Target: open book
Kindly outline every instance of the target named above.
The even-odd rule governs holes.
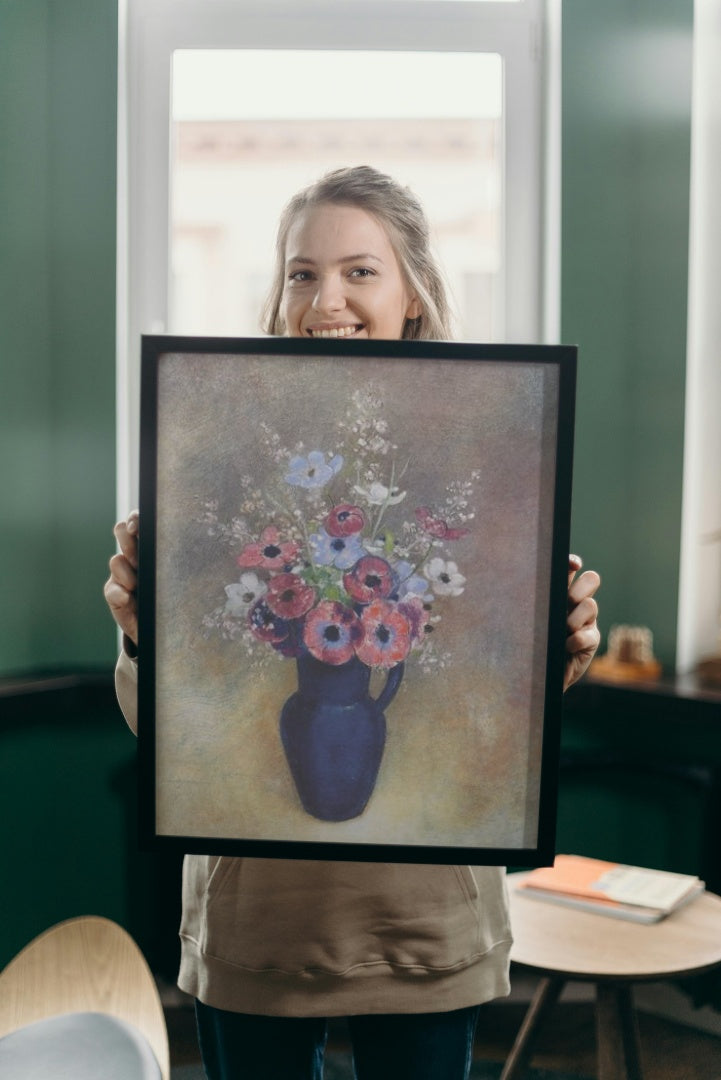
[[[648,923],[657,922],[704,891],[704,883],[696,876],[649,869],[573,855],[557,855],[553,867],[544,867],[531,871],[517,887],[528,897],[619,918]]]

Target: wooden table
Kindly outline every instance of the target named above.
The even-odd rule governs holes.
[[[520,1080],[531,1058],[536,1033],[568,981],[594,982],[596,989],[596,1020],[599,1080],[642,1080],[637,1027],[632,998],[632,984],[699,974],[721,965],[721,898],[708,891],[656,924],[643,924],[590,913],[526,897],[515,888],[525,874],[508,874],[514,944],[510,959],[542,976],[503,1071],[500,1080]]]

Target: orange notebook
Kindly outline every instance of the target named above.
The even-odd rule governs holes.
[[[519,887],[527,896],[582,909],[645,922],[657,921],[702,892],[705,886],[698,877],[622,864],[573,855],[557,855],[554,867],[544,867],[531,871]]]

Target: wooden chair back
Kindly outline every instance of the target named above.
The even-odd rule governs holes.
[[[111,920],[95,916],[82,916],[55,925],[30,942],[0,973],[0,1037],[36,1021],[75,1012],[96,1012],[112,1016],[131,1024],[143,1034],[152,1048],[161,1070],[163,1080],[169,1080],[170,1071],[167,1029],[162,1006],[154,979],[141,951],[127,932]]]

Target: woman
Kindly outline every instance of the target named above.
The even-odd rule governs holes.
[[[503,868],[316,862],[186,856],[184,868],[181,971],[178,985],[196,998],[201,1051],[209,1080],[320,1078],[328,1016],[348,1016],[358,1080],[461,1080],[468,1075],[479,1005],[508,992],[510,933]],[[284,211],[279,228],[275,279],[267,307],[265,328],[269,333],[311,337],[444,339],[450,337],[449,311],[442,279],[430,253],[427,224],[420,204],[408,190],[369,167],[336,170],[295,197]],[[118,699],[131,726],[135,724],[137,615],[135,603],[138,519],[136,512],[114,529],[122,552],[111,559],[105,597],[125,637],[117,673]],[[566,688],[584,673],[599,643],[594,595],[600,578],[570,557]]]

